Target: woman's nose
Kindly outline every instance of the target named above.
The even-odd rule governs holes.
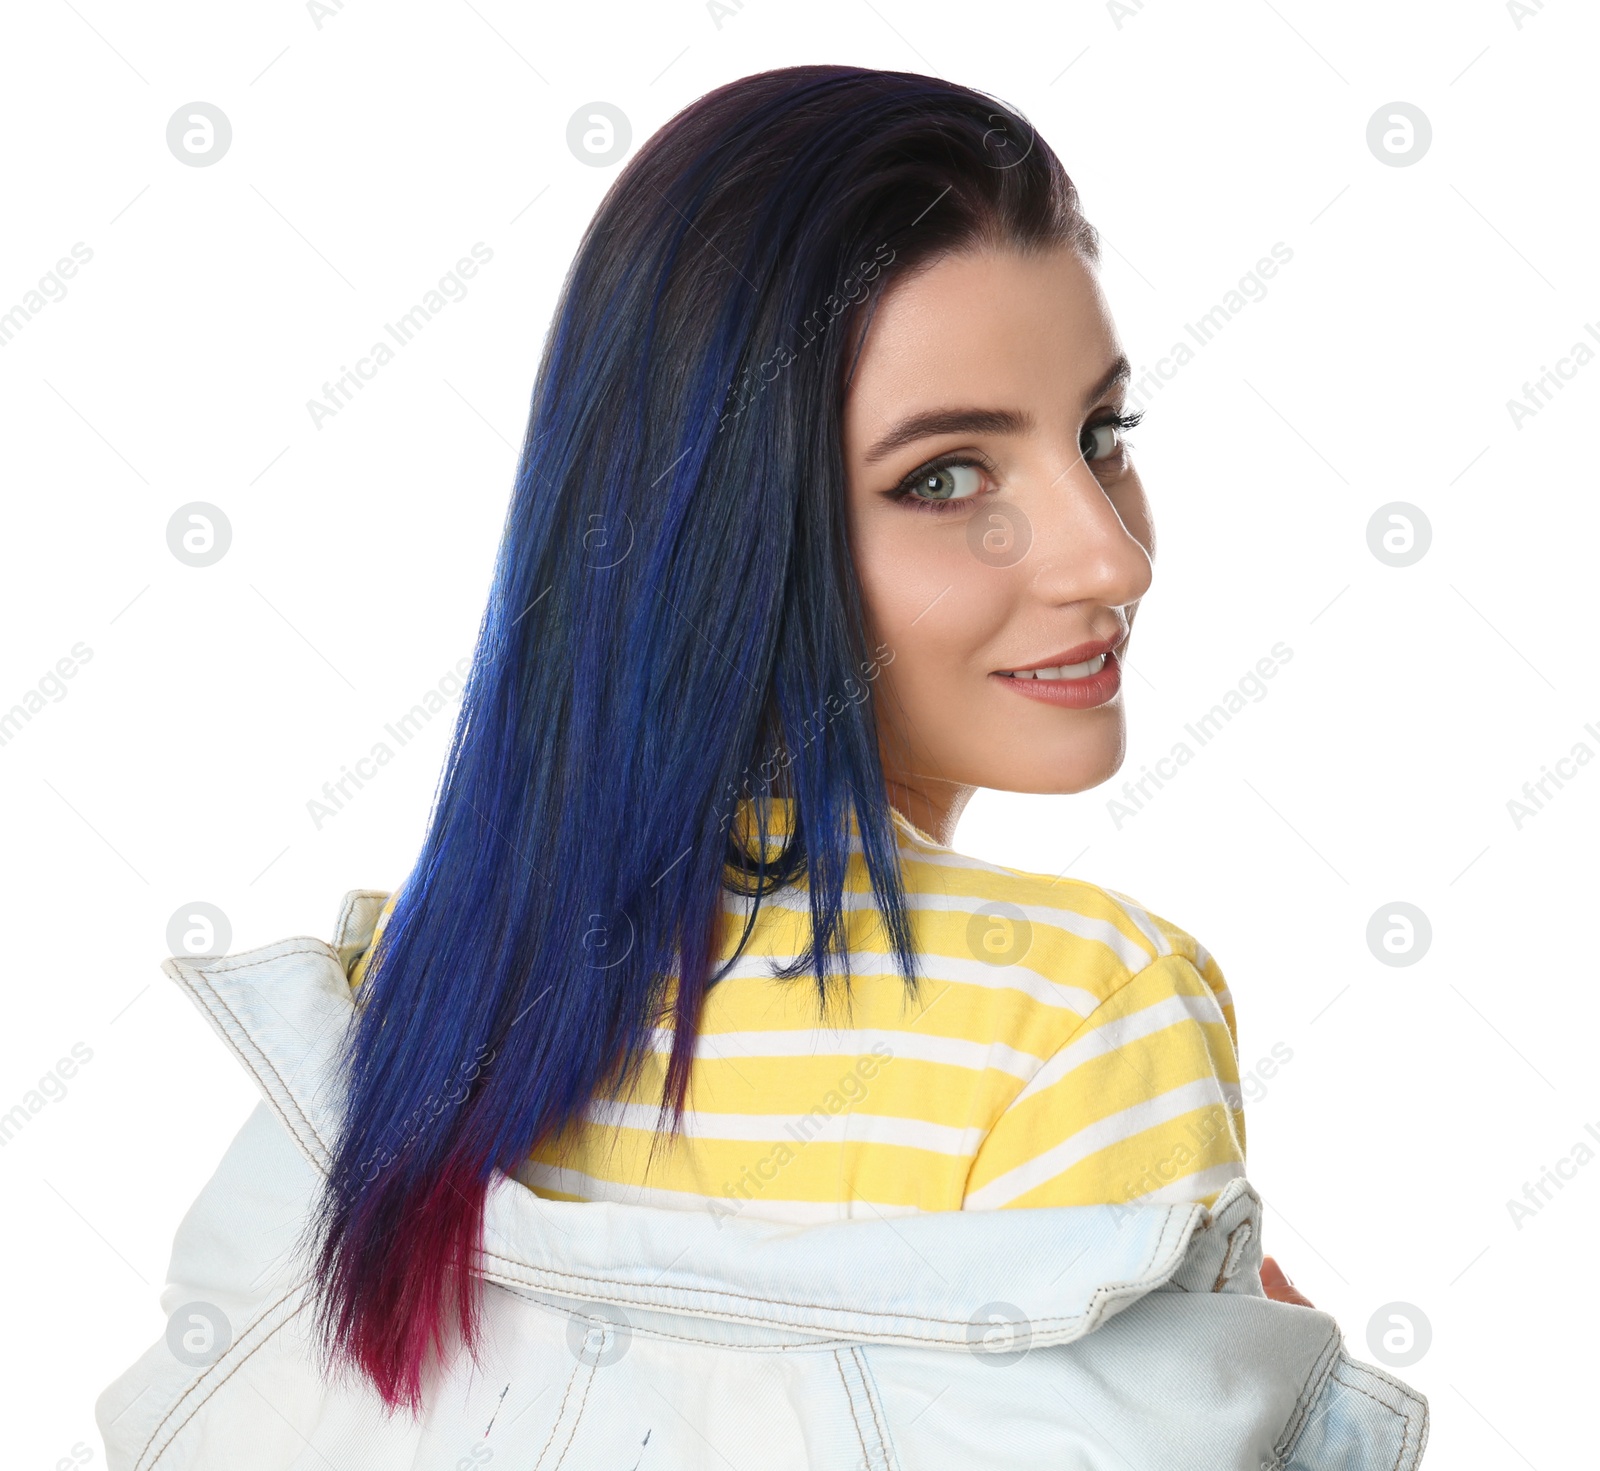
[[[1028,550],[1019,565],[1028,571],[1033,591],[1051,602],[1095,601],[1118,607],[1139,600],[1150,587],[1153,569],[1147,545],[1148,531],[1142,524],[1127,525],[1111,493],[1081,455],[1063,461],[1052,476],[1042,478],[1037,492],[1018,499],[1017,506],[1026,518]],[[1142,493],[1128,498],[1144,510]]]

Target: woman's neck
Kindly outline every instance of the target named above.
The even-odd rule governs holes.
[[[964,807],[976,789],[972,786],[923,778],[890,778],[886,784],[890,802],[907,820],[942,846],[953,847],[956,827]]]

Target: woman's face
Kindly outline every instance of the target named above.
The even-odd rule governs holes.
[[[1093,269],[1076,251],[1062,247],[1039,255],[987,250],[948,256],[888,287],[871,322],[845,402],[844,436],[852,546],[873,644],[888,645],[873,686],[892,798],[917,823],[948,843],[955,819],[974,787],[1045,793],[1079,792],[1107,780],[1119,768],[1126,748],[1121,661],[1138,604],[1151,582],[1154,538],[1149,507],[1118,423],[1129,370]],[[1017,677],[1038,668],[1045,678]]]

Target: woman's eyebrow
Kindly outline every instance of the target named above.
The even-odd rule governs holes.
[[[1003,409],[950,408],[925,411],[912,415],[897,424],[866,451],[863,463],[872,465],[903,446],[929,436],[950,433],[966,432],[1001,435],[1025,433],[1033,427],[1033,416],[1019,410]]]
[[[1124,354],[1118,356],[1098,381],[1090,388],[1085,396],[1084,404],[1086,408],[1096,400],[1104,396],[1114,387],[1131,379],[1132,372],[1130,359]]]
[[[863,456],[864,465],[873,465],[905,445],[930,436],[950,433],[1017,434],[1026,433],[1034,427],[1033,416],[1020,410],[964,407],[927,410],[911,415],[897,424],[870,446]],[[1131,365],[1126,355],[1120,355],[1083,396],[1086,408],[1115,386],[1131,378]]]

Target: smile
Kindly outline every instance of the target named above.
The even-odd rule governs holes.
[[[1012,671],[996,671],[1001,677],[1026,680],[1037,679],[1076,679],[1098,674],[1105,665],[1106,656],[1102,654],[1082,663],[1053,667]]]

